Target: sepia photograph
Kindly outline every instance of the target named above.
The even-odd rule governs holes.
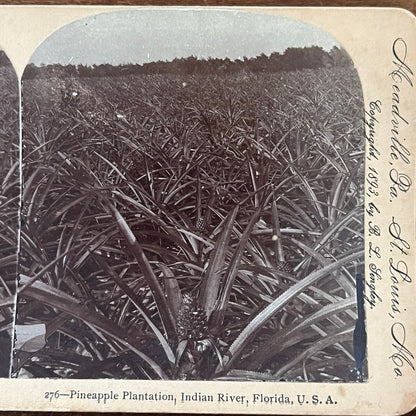
[[[15,353],[11,375],[15,378],[40,378],[307,382],[355,383],[368,381],[364,303],[364,163],[365,157],[364,104],[360,79],[351,56],[331,34],[300,20],[250,11],[172,8],[111,11],[76,20],[51,34],[34,52],[22,75],[22,195]],[[6,334],[13,316],[15,228],[7,222],[15,215],[18,177],[16,146],[6,137],[16,137],[17,112],[2,104],[0,109],[2,165],[1,212],[1,251],[7,255],[1,259],[2,332]],[[1,352],[7,362],[9,334],[1,337]],[[17,92],[9,87],[0,91],[14,105]],[[0,65],[0,82],[13,77],[12,71]]]
[[[18,98],[19,92],[17,75],[5,52],[0,47],[0,306],[0,377],[9,377],[10,371],[12,348],[12,337],[15,314],[17,271],[18,224],[19,194],[20,189],[19,182],[19,102]]]

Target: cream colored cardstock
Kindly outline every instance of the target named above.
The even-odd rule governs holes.
[[[0,379],[0,409],[4,410],[132,412],[291,414],[349,414],[372,415],[405,413],[414,407],[416,402],[416,351],[415,228],[416,76],[416,19],[408,10],[389,8],[237,8],[252,13],[279,15],[300,20],[316,26],[331,34],[350,55],[358,71],[363,90],[366,115],[367,154],[365,184],[366,188],[365,245],[366,258],[365,273],[366,312],[368,343],[368,380],[362,383],[321,383],[182,381],[35,379]],[[57,6],[0,6],[0,46],[7,54],[20,77],[32,54],[42,41],[62,26],[83,17],[113,10],[123,10],[123,7]],[[289,398],[287,403],[253,402],[253,394]],[[122,400],[123,392],[155,394],[155,400]],[[182,402],[182,395],[191,395],[196,399]],[[204,401],[203,396],[213,396],[214,401]],[[72,391],[72,397],[64,395]]]

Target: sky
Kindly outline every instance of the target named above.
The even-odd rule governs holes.
[[[203,10],[154,9],[150,10],[136,10],[109,12],[82,19],[67,25],[53,33],[40,45],[32,56],[30,62],[36,65],[58,63],[65,65],[70,63],[75,65],[80,64],[89,65],[107,63],[115,65],[130,63],[143,63],[161,60],[170,61],[177,57],[195,56],[199,58],[217,57],[234,59],[257,56],[264,52],[268,56],[273,52],[282,52],[289,47],[320,46],[326,50],[339,45],[327,32],[307,23],[287,18],[251,12],[207,9]]]

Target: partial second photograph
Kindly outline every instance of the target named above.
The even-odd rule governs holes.
[[[16,73],[7,55],[0,45],[0,377],[9,377],[11,368],[13,335],[15,312],[17,275],[18,236],[19,228],[20,175],[19,154],[19,85]]]
[[[187,8],[115,11],[91,16],[68,24],[49,36],[35,51],[22,76],[22,194],[18,296],[12,377],[27,378],[260,381],[281,382],[355,382],[368,380],[362,282],[364,266],[364,167],[365,149],[363,96],[358,73],[348,52],[328,33],[311,24],[280,16],[244,11]],[[3,183],[13,185],[14,147],[6,139]],[[4,276],[0,282],[6,301],[13,293]],[[1,308],[6,326],[12,309]],[[11,128],[15,115],[12,111],[4,128]],[[10,274],[16,264],[10,259]]]

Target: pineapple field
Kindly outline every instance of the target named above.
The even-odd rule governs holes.
[[[364,152],[363,103],[360,82],[353,65],[280,72],[188,74],[130,74],[126,76],[23,78],[22,219],[19,268],[18,328],[41,328],[39,335],[16,351],[13,373],[17,377],[207,380],[325,381],[356,381],[352,374],[363,365],[354,358],[353,334],[357,319],[356,279],[363,270]]]
[[[18,81],[14,70],[4,52],[0,49],[0,179],[1,183],[0,188],[0,304],[0,377],[8,377],[11,359],[12,343],[11,335],[14,318],[14,311],[16,290],[17,262],[18,227],[19,189],[19,156],[18,113],[19,109],[18,96]]]

